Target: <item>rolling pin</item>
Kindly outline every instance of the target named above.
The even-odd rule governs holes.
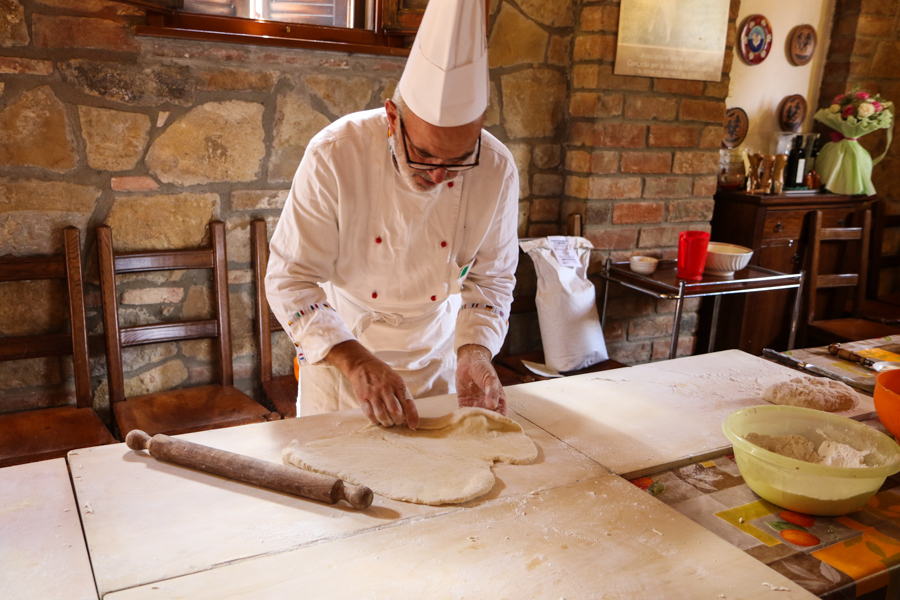
[[[152,437],[140,430],[131,430],[126,437],[126,445],[134,451],[145,450],[156,459],[277,491],[332,504],[344,500],[357,510],[369,507],[373,500],[373,492],[367,487],[346,485],[339,479],[306,471],[293,467],[261,460],[159,434]]]

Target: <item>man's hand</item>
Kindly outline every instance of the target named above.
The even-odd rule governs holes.
[[[506,396],[496,372],[491,363],[491,355],[489,350],[482,346],[474,344],[468,344],[459,348],[456,378],[456,384],[459,406],[479,407],[495,411],[505,416],[507,415],[507,403]]]
[[[378,359],[354,339],[334,346],[325,359],[340,371],[351,383],[362,410],[368,419],[374,423],[387,427],[406,424],[413,430],[418,426],[418,414],[412,397],[401,377],[385,363]]]

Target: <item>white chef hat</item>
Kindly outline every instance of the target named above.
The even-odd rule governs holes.
[[[489,94],[488,65],[484,6],[482,0],[430,0],[417,34],[399,84],[400,93],[407,106],[419,117],[432,125],[447,127],[465,125],[479,118],[487,109]]]

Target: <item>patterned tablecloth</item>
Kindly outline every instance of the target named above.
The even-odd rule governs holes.
[[[760,498],[745,484],[732,454],[715,459],[632,480],[634,484],[816,595],[829,600],[861,598],[867,600],[900,598],[900,475],[888,478],[880,490],[862,510],[840,517],[813,517],[784,510]],[[866,423],[886,432],[876,419]]]

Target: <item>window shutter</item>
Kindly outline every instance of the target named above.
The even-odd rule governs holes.
[[[184,0],[112,0],[119,3],[139,6],[143,8],[151,8],[171,12],[182,9],[184,4]]]
[[[234,0],[184,0],[183,10],[187,11],[220,16],[238,16],[235,6]]]
[[[268,5],[269,14],[266,18],[273,21],[301,23],[305,24],[330,26],[339,25],[335,21],[335,0],[269,0]],[[346,24],[346,15],[342,21]]]

